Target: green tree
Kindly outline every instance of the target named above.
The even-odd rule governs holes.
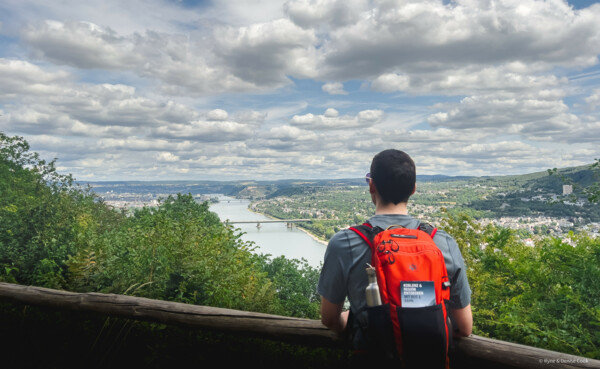
[[[72,177],[57,173],[54,160],[49,162],[40,159],[39,154],[29,151],[30,145],[21,137],[9,137],[0,132],[0,269],[0,278],[6,281],[60,288],[65,287],[67,268],[65,262],[73,255],[77,253],[79,232],[78,221],[83,219],[83,215],[96,212],[104,207],[95,201],[95,196],[88,190],[75,185]]]
[[[276,314],[291,316],[313,319],[320,319],[320,297],[316,291],[320,271],[315,268],[311,267],[305,259],[299,260],[295,259],[291,260],[281,256],[270,260],[268,255],[260,255],[256,257],[258,263],[267,274],[268,278],[272,281],[277,293],[279,307]]]
[[[93,253],[95,262],[87,271],[88,288],[104,292],[127,294],[205,305],[266,312],[272,312],[275,293],[271,282],[254,262],[252,254],[253,245],[240,240],[241,235],[231,228],[223,225],[216,214],[209,211],[208,203],[197,203],[191,195],[168,196],[157,208],[146,207],[137,211],[117,226],[99,236],[89,251]]]

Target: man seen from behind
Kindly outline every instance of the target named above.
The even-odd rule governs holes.
[[[335,234],[330,240],[325,254],[323,266],[318,285],[318,291],[322,300],[321,312],[323,324],[335,332],[347,331],[350,335],[353,352],[357,353],[354,357],[354,364],[361,365],[370,363],[360,363],[360,359],[371,360],[368,355],[359,355],[367,349],[363,330],[367,325],[367,320],[365,292],[368,282],[365,266],[371,262],[371,249],[360,236],[348,229],[344,229]],[[414,162],[406,153],[393,149],[381,151],[372,159],[370,174],[367,178],[370,194],[375,207],[375,214],[367,221],[374,227],[385,229],[393,225],[398,225],[406,228],[415,229],[419,227],[420,221],[410,216],[407,207],[409,198],[416,191],[416,171]],[[449,312],[452,316],[454,336],[467,336],[471,334],[473,322],[470,301],[471,293],[466,274],[466,267],[456,241],[444,231],[440,230],[435,233],[433,240],[443,255],[449,277],[452,282],[450,293]],[[344,304],[347,298],[353,315],[349,322],[349,311],[344,311]]]

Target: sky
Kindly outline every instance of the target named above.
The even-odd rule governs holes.
[[[389,148],[404,150],[416,161],[417,173],[473,176],[520,174],[588,164],[600,157],[600,4],[594,1],[532,0],[288,0],[114,0],[92,1],[0,0],[0,131],[9,136],[23,136],[41,157],[55,161],[59,172],[83,181],[134,180],[250,180],[356,178],[366,175],[374,154]]]

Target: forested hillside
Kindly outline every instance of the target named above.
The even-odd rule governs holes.
[[[537,233],[550,234],[551,223],[569,223],[561,228],[551,227],[562,233],[577,229],[591,223],[600,223],[600,207],[598,203],[600,190],[600,160],[593,164],[572,168],[557,169],[524,175],[489,177],[459,177],[425,176],[417,177],[417,190],[409,202],[409,213],[424,220],[435,223],[446,216],[444,212],[468,214],[479,221],[489,222],[504,217],[512,217],[516,223],[538,223],[529,227]],[[311,218],[311,221],[300,225],[322,239],[327,241],[337,230],[362,222],[373,214],[374,208],[364,182],[356,183],[347,181],[336,184],[312,183],[290,183],[262,199],[256,199],[252,205],[254,210],[278,218]],[[563,185],[571,185],[572,193],[563,195]],[[531,218],[547,218],[540,222]]]

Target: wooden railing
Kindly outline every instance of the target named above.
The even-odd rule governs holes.
[[[0,301],[55,308],[65,310],[91,312],[112,316],[229,332],[236,332],[284,342],[323,347],[343,347],[345,342],[343,338],[327,329],[319,321],[195,305],[114,294],[88,293],[78,293],[45,288],[4,283],[0,283]],[[600,361],[582,357],[472,335],[472,336],[455,340],[452,354],[460,362],[485,368],[600,368]]]

